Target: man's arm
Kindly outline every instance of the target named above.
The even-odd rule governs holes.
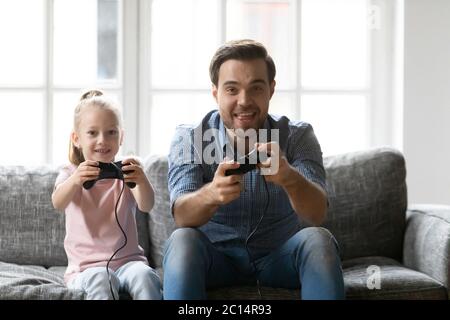
[[[282,186],[287,193],[291,204],[296,213],[314,225],[318,225],[322,224],[326,217],[327,209],[327,196],[323,189],[317,184],[306,179],[293,167],[287,164],[290,168],[287,170],[290,172]]]
[[[196,191],[185,194],[177,198],[173,206],[173,214],[176,224],[180,227],[197,227],[203,225],[208,222],[220,206],[239,198],[241,190],[241,183],[242,175],[237,175],[225,176],[225,171],[229,169],[235,169],[239,167],[239,164],[232,161],[230,162],[224,162],[220,163],[217,169],[212,182],[205,185]]]
[[[258,144],[258,151],[267,153],[269,157],[266,161],[259,165],[266,181],[274,183],[282,187],[286,192],[289,198],[292,207],[298,215],[314,225],[320,225],[325,219],[327,211],[327,197],[325,191],[318,185],[308,180],[292,166],[288,162],[285,156],[281,154],[278,143]],[[274,174],[273,170],[278,168]]]

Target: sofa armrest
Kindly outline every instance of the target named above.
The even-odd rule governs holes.
[[[412,269],[425,273],[443,284],[447,289],[449,293],[450,268],[450,206],[438,205],[414,205],[408,208],[407,215],[407,221],[404,241],[403,256],[403,261],[404,265]]]

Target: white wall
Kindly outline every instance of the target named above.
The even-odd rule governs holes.
[[[407,166],[407,176],[409,203],[435,203],[450,204],[450,0],[404,0],[404,30],[405,34],[404,49],[405,58],[404,71],[404,129],[403,134],[404,140],[403,151],[405,155]]]

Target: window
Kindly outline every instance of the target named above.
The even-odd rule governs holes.
[[[392,45],[394,34],[394,1],[384,0],[108,0],[0,0],[0,41],[4,44],[0,53],[0,132],[1,164],[34,164],[66,162],[73,110],[83,89],[93,87],[102,88],[122,103],[125,123],[125,138],[121,154],[134,153],[144,157],[150,154],[167,154],[176,125],[183,123],[196,123],[209,111],[218,107],[212,97],[208,69],[210,60],[218,46],[229,39],[252,38],[265,44],[277,65],[276,90],[271,102],[270,113],[287,115],[293,120],[304,120],[312,124],[325,155],[362,149],[378,144],[390,144],[389,129],[394,126],[391,119]]]
[[[195,0],[183,1],[153,0],[150,23],[142,26],[149,29],[147,43],[150,48],[148,74],[151,75],[142,90],[147,93],[147,99],[142,107],[142,138],[140,148],[145,153],[167,153],[176,124],[198,122],[207,111],[217,107],[211,96],[208,64],[217,47],[225,41],[240,38],[252,38],[264,43],[273,57],[277,68],[277,87],[269,108],[270,113],[289,116],[291,120],[304,120],[312,124],[325,155],[364,149],[375,144],[389,144],[389,138],[381,137],[378,130],[386,131],[389,103],[385,100],[389,65],[388,57],[391,25],[388,14],[392,7],[387,1],[343,0]],[[385,18],[380,29],[380,10]],[[383,58],[379,61],[373,58],[373,54]],[[381,118],[373,114],[385,114]]]
[[[2,153],[0,160],[1,164],[23,164],[62,163],[67,162],[69,136],[72,126],[73,110],[83,89],[93,87],[103,88],[120,99],[122,91],[120,45],[120,27],[121,1],[117,0],[39,0],[0,0],[0,41],[5,44],[0,52],[0,106],[2,116],[0,122],[1,147]]]

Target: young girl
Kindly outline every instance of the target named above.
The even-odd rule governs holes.
[[[89,191],[82,187],[84,182],[96,179],[99,175],[98,162],[108,163],[113,162],[123,139],[123,133],[120,112],[113,102],[105,97],[101,91],[93,90],[84,94],[75,110],[73,131],[71,135],[69,157],[71,164],[63,168],[56,179],[52,200],[54,207],[59,210],[65,210],[66,218],[66,234],[64,245],[68,260],[68,266],[64,277],[68,288],[83,289],[87,294],[87,299],[118,299],[120,290],[128,292],[133,299],[161,299],[161,282],[155,271],[149,266],[143,250],[138,244],[137,228],[134,214],[136,206],[143,212],[150,212],[154,203],[154,191],[137,159],[129,158],[122,161],[122,171],[133,171],[124,175],[124,181],[116,179],[99,179]],[[127,181],[137,185],[132,189],[125,185]]]

